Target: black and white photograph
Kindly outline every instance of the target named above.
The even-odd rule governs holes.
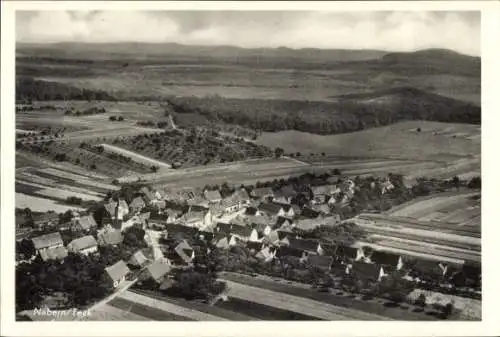
[[[133,322],[150,321],[375,321],[480,322],[482,318],[481,133],[482,124],[481,10],[329,10],[273,10],[201,9],[195,10],[97,9],[15,10],[15,102],[10,113],[14,122],[12,204],[11,223],[1,223],[15,231],[15,308],[16,322],[74,321]]]

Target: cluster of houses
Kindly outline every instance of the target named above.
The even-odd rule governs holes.
[[[224,197],[219,190],[205,190],[200,193],[188,191],[174,193],[170,191],[152,190],[144,186],[138,195],[128,203],[124,199],[110,200],[103,205],[105,215],[95,237],[89,234],[75,239],[65,246],[59,231],[31,239],[38,254],[43,260],[63,260],[69,252],[86,255],[98,253],[100,246],[117,246],[123,242],[123,231],[132,226],[138,226],[145,230],[145,240],[149,249],[136,252],[129,261],[120,261],[105,269],[113,286],[118,287],[130,272],[130,268],[141,268],[139,279],[151,279],[162,284],[172,268],[190,266],[196,257],[208,254],[207,246],[197,245],[191,246],[184,236],[211,243],[220,250],[228,250],[235,246],[245,246],[253,253],[255,258],[264,262],[278,261],[282,263],[294,261],[328,272],[335,271],[378,282],[384,277],[402,269],[406,262],[404,257],[390,252],[378,251],[367,252],[362,248],[301,238],[295,229],[311,230],[319,226],[335,226],[341,221],[335,214],[331,214],[329,205],[348,202],[354,195],[356,186],[351,180],[340,181],[333,184],[308,187],[307,193],[298,191],[289,184],[277,190],[268,187],[254,189],[249,193],[243,187]],[[420,269],[435,272],[437,276],[445,276],[449,271],[447,265],[426,261],[417,261],[405,277],[419,282]],[[85,232],[98,227],[93,216],[75,214],[69,226],[74,229]],[[296,201],[299,194],[306,195],[308,202],[299,207]],[[387,179],[382,185],[384,191],[394,188]],[[164,245],[169,240],[176,244]]]

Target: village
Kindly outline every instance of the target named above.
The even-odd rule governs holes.
[[[35,318],[30,312],[43,306],[53,309],[71,307],[90,308],[114,294],[131,289],[187,299],[200,299],[209,304],[225,300],[232,273],[254,277],[265,276],[311,286],[310,292],[359,294],[368,299],[385,298],[391,306],[416,306],[414,312],[422,312],[427,304],[438,319],[446,319],[457,313],[472,318],[480,317],[481,272],[480,265],[470,247],[476,243],[473,231],[466,232],[466,226],[456,226],[463,232],[451,233],[449,229],[430,228],[414,223],[415,229],[411,234],[387,234],[389,229],[380,227],[380,213],[425,194],[444,193],[454,190],[477,191],[477,186],[454,180],[437,182],[418,181],[409,186],[403,177],[398,175],[353,177],[343,176],[337,171],[320,174],[307,174],[286,180],[258,183],[254,186],[207,186],[197,189],[175,190],[136,185],[122,186],[121,190],[108,193],[107,197],[85,212],[69,211],[63,214],[48,212],[34,215],[28,210],[16,210],[16,258],[18,291],[17,312]],[[442,238],[439,243],[445,252],[432,254],[409,248],[411,242],[436,245],[436,238]],[[400,239],[400,246],[380,245],[371,236],[382,235]],[[78,282],[79,291],[71,293],[77,286],[70,282]]]

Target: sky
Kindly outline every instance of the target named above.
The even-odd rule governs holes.
[[[38,43],[67,42],[96,42],[100,43],[119,42],[172,42],[195,45],[231,45],[248,48],[265,47],[312,48],[335,49],[377,49],[391,51],[410,51],[428,48],[445,48],[471,55],[480,55],[480,11],[474,11],[437,11],[391,12],[371,11],[367,12],[289,11],[110,11],[17,11],[16,16],[16,41]]]

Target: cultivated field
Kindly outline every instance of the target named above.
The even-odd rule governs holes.
[[[153,159],[119,147],[107,144],[101,144],[104,148],[104,150],[114,153],[121,154],[128,157],[132,158],[132,160],[145,165],[156,166],[161,170],[170,169],[171,165],[158,160]]]
[[[59,213],[63,213],[69,210],[75,209],[78,210],[84,210],[80,208],[75,206],[63,205],[49,199],[37,197],[16,192],[16,200],[15,198],[16,208],[29,208],[33,211],[41,212],[45,212],[51,210]]]

